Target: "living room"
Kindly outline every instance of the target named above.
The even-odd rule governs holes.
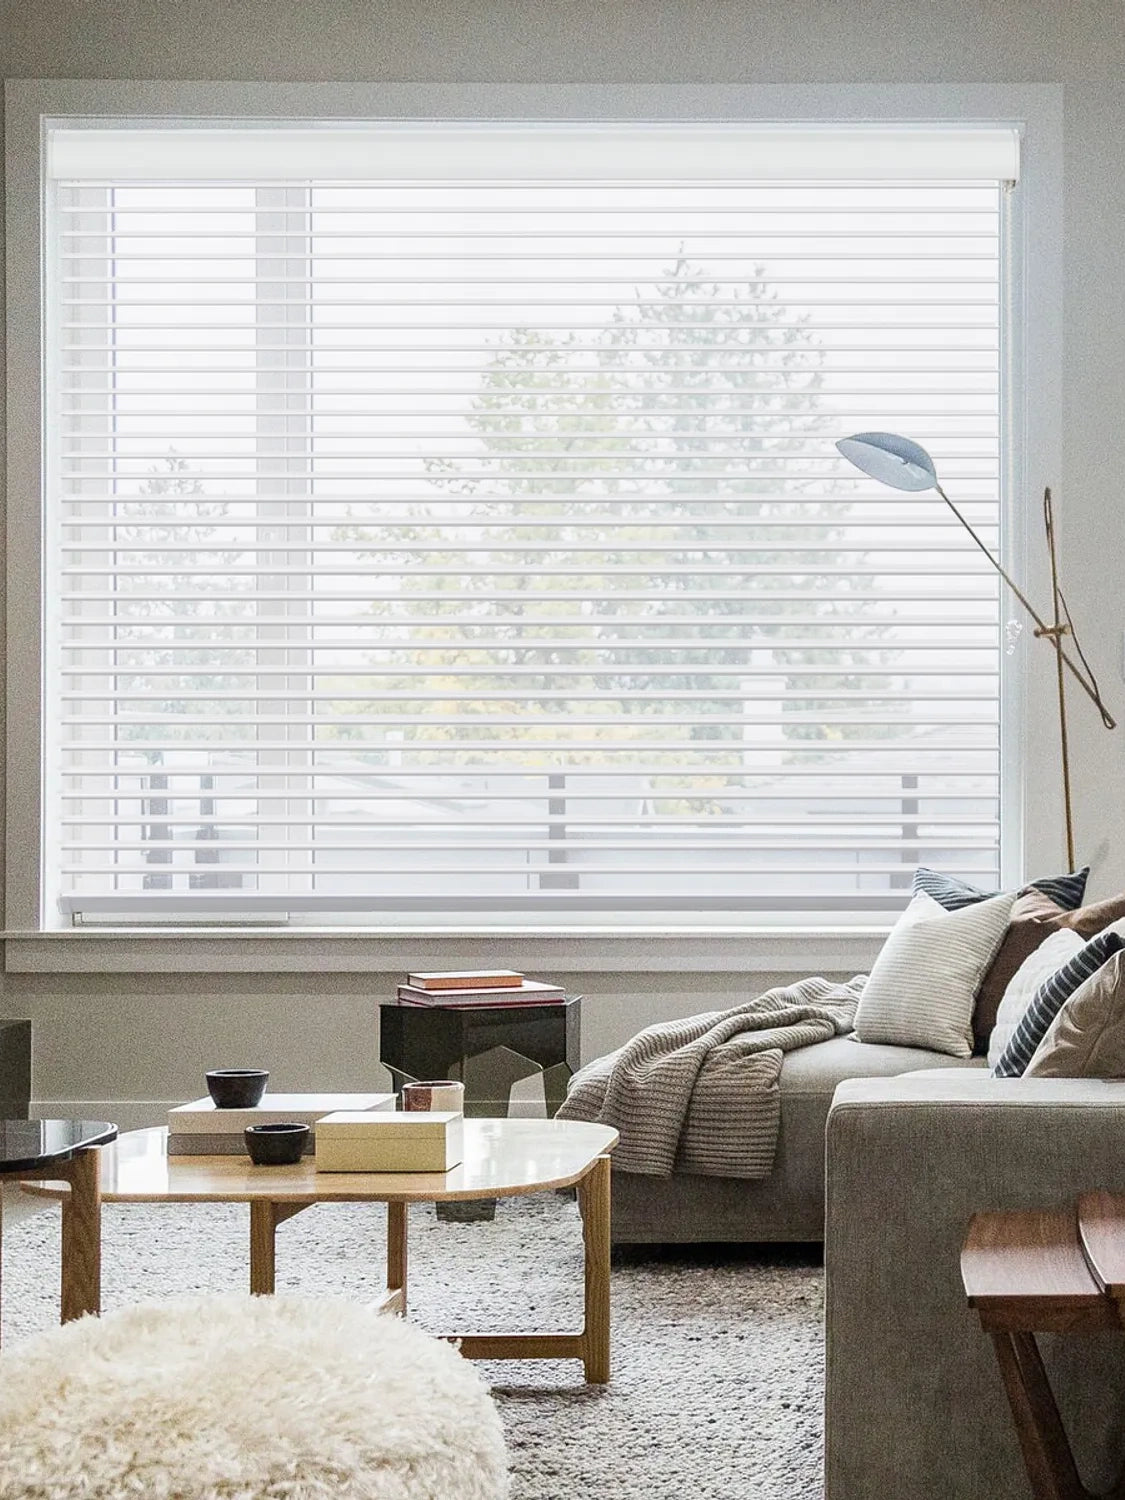
[[[637,1035],[819,976],[836,988],[872,971],[924,865],[992,893],[1089,867],[1078,911],[1125,891],[1122,785],[1124,701],[1120,447],[1125,30],[1118,5],[939,0],[837,5],[611,0],[366,3],[362,0],[5,0],[7,436],[4,1018],[30,1021],[31,1115],[149,1130],[204,1093],[208,1069],[268,1067],[270,1093],[371,1094],[392,1088],[380,1015],[409,973],[512,968],[581,996],[580,1064],[595,1064]],[[783,1104],[772,1182],[672,1174],[661,1198],[620,1168],[613,1188],[612,1368],[604,1388],[569,1360],[479,1366],[503,1425],[513,1498],[649,1495],[1018,1498],[1032,1491],[992,1343],[959,1283],[958,1258],[973,1212],[1072,1209],[1080,1192],[1125,1188],[1114,1082],[992,1079],[939,1045],[932,1079],[845,1082],[829,1143],[827,1247],[821,1252],[824,1120],[835,1088],[815,1080],[800,1152]],[[467,1223],[412,1209],[412,1308],[433,1332],[537,1307],[525,1329],[578,1315],[584,1237],[571,1197],[546,1192]],[[103,1305],[242,1288],[247,1257],[241,1205],[129,1206],[105,1202],[101,1224]],[[1096,1489],[1120,1463],[1118,1339],[1058,1339],[1047,1362],[1083,1473]],[[13,1354],[58,1320],[56,1211],[14,1186],[6,1191],[4,1335]],[[370,1269],[332,1238],[349,1206],[331,1205],[278,1231],[278,1289],[369,1299]],[[834,446],[865,429],[922,442],[959,517],[928,482],[899,487]],[[711,321],[717,406],[677,378],[677,306]],[[1067,635],[1055,635],[1042,498],[1052,494]],[[348,631],[363,672],[349,688],[309,643]],[[416,636],[378,639],[371,613],[407,594]],[[301,758],[331,720],[317,797],[302,802]],[[536,585],[549,608],[520,641],[505,610]],[[366,130],[397,127],[367,200]],[[399,488],[381,536],[364,496],[372,481]],[[249,255],[266,290],[233,312]],[[535,1078],[516,1084],[517,1113],[544,1113]],[[1040,628],[979,548],[997,558],[1047,624]],[[546,506],[562,490],[572,499],[565,528],[545,530]],[[586,606],[625,629],[573,634]],[[316,524],[319,601],[302,613]],[[458,192],[490,182],[467,231]],[[1059,670],[1065,674],[1068,796],[1060,751]],[[687,665],[675,678],[654,670],[653,643]],[[184,264],[195,256],[196,307],[184,315]],[[721,592],[718,636],[697,613]],[[856,630],[833,636],[845,591]],[[794,1079],[814,1046],[785,1054]]]

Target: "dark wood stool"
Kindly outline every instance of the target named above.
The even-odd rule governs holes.
[[[1035,1500],[1101,1500],[1082,1484],[1035,1338],[1038,1333],[1078,1334],[1122,1329],[1121,1305],[1125,1295],[1125,1200],[1101,1191],[1081,1197],[1077,1211],[984,1213],[973,1216],[961,1257],[962,1276],[969,1303],[978,1313],[982,1327],[991,1336]],[[1125,1495],[1125,1474],[1106,1494],[1118,1500]]]

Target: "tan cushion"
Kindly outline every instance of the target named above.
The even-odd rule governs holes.
[[[1118,951],[1094,974],[1079,986],[1061,1008],[1039,1045],[1023,1076],[1066,1078],[1125,1078],[1125,951]]]
[[[1035,886],[1019,892],[1011,911],[1008,930],[978,990],[973,1015],[975,1050],[982,1053],[987,1051],[1001,1001],[1008,986],[1023,963],[1051,933],[1058,930],[1062,919],[1080,914],[1068,912]]]
[[[1000,1004],[1008,985],[1025,960],[1053,932],[1068,928],[1088,940],[1116,921],[1125,918],[1125,893],[1073,910],[1065,910],[1037,887],[1025,887],[1018,895],[1012,909],[1008,931],[978,991],[973,1016],[973,1028],[976,1052],[988,1051]]]
[[[1065,913],[1058,925],[1069,927],[1088,939],[1098,934],[1113,923],[1125,917],[1125,892],[1105,900]]]

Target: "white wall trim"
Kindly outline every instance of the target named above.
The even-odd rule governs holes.
[[[413,969],[480,968],[496,962],[500,950],[506,966],[517,966],[530,973],[570,974],[643,973],[867,973],[889,929],[885,924],[824,930],[791,928],[715,931],[666,927],[658,931],[528,931],[524,929],[422,930],[373,935],[346,931],[199,931],[179,934],[137,930],[110,933],[82,930],[55,933],[6,935],[3,970],[10,973],[391,973]]]

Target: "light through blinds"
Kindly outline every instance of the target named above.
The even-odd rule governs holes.
[[[1012,132],[789,132],[786,172],[769,133],[713,127],[386,126],[333,132],[109,127],[57,129],[50,139],[46,797],[49,901],[76,918],[270,915],[321,922],[329,914],[504,912],[871,910],[901,905],[915,864],[938,864],[986,886],[998,878],[1000,608],[995,576],[937,500],[887,491],[843,465],[833,441],[864,427],[904,431],[932,451],[949,489],[986,542],[1000,543],[1002,192],[1017,172]]]

